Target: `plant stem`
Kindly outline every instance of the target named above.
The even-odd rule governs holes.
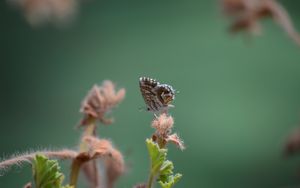
[[[94,136],[95,134],[96,126],[96,122],[94,121],[90,121],[91,123],[85,126],[87,127],[85,129],[82,137],[87,136]],[[82,141],[81,142],[79,148],[79,152],[82,152],[87,151],[88,147],[87,149],[87,145],[86,142]]]
[[[80,169],[82,162],[76,159],[74,159],[72,163],[71,171],[70,180],[70,186],[74,186],[72,187],[76,188],[78,177]]]
[[[83,162],[75,158],[72,163],[71,169],[70,180],[70,186],[72,186],[75,188],[76,188],[78,178],[81,166],[82,166]],[[86,126],[82,137],[87,136],[93,136],[95,135],[96,125],[96,120],[94,119],[90,119],[88,125],[84,125]],[[88,149],[87,143],[85,141],[81,141],[79,147],[79,153],[84,152],[86,152]]]
[[[157,142],[160,149],[164,149],[166,146],[166,142],[163,138],[159,137],[158,138]]]
[[[154,179],[154,175],[152,171],[152,169],[148,180],[147,188],[152,188],[152,184]]]

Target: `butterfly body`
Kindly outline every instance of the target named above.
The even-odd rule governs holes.
[[[147,110],[149,111],[158,112],[165,111],[170,107],[172,106],[171,103],[175,98],[175,90],[170,85],[166,84],[162,84],[160,83],[156,80],[151,78],[145,77],[140,77],[139,81],[140,89],[142,95],[145,102],[147,106]]]

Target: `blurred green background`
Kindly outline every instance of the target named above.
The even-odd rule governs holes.
[[[149,166],[145,140],[153,131],[150,126],[153,115],[138,109],[145,106],[138,88],[138,77],[145,76],[156,78],[161,82],[170,84],[179,91],[174,102],[175,108],[170,111],[175,119],[175,130],[185,141],[187,148],[183,153],[175,147],[170,147],[169,158],[175,162],[175,171],[183,173],[184,177],[176,187],[235,188],[256,188],[295,187],[300,185],[300,155],[287,159],[283,157],[282,152],[285,139],[293,129],[299,126],[300,118],[300,48],[295,45],[275,23],[265,20],[263,35],[248,41],[242,36],[232,36],[226,32],[227,23],[218,11],[217,1],[203,0],[199,1],[181,0],[156,0],[148,1],[126,0],[110,1],[94,0],[81,3],[80,12],[75,22],[68,27],[63,29],[49,25],[39,28],[32,28],[20,13],[4,1],[0,1],[0,61],[1,65],[0,114],[0,148],[1,156],[6,157],[16,152],[23,152],[31,149],[76,147],[81,131],[74,129],[81,117],[79,110],[81,101],[93,84],[100,83],[105,79],[112,79],[118,86],[127,88],[126,100],[113,113],[116,123],[108,127],[101,126],[98,131],[101,137],[112,139],[115,145],[124,153],[129,170],[119,181],[117,187],[122,188],[130,188],[135,184],[146,180]],[[4,176],[0,177],[0,187],[21,187],[32,178],[30,166],[25,164],[24,168],[14,168]],[[300,30],[300,1],[286,0],[282,2],[295,22],[296,27]],[[69,163],[65,162],[63,166],[64,171],[68,171]]]

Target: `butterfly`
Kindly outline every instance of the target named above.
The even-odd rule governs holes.
[[[147,106],[147,111],[158,112],[167,111],[169,107],[173,107],[173,105],[171,105],[172,102],[175,98],[175,90],[170,85],[166,84],[162,84],[157,81],[157,80],[147,77],[140,77],[139,82],[140,90],[144,100]]]

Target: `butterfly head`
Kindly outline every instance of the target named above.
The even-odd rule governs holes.
[[[172,102],[175,98],[175,91],[172,87],[172,86],[165,84],[161,84],[161,94],[160,94],[162,101],[164,105],[168,105],[172,103]]]

